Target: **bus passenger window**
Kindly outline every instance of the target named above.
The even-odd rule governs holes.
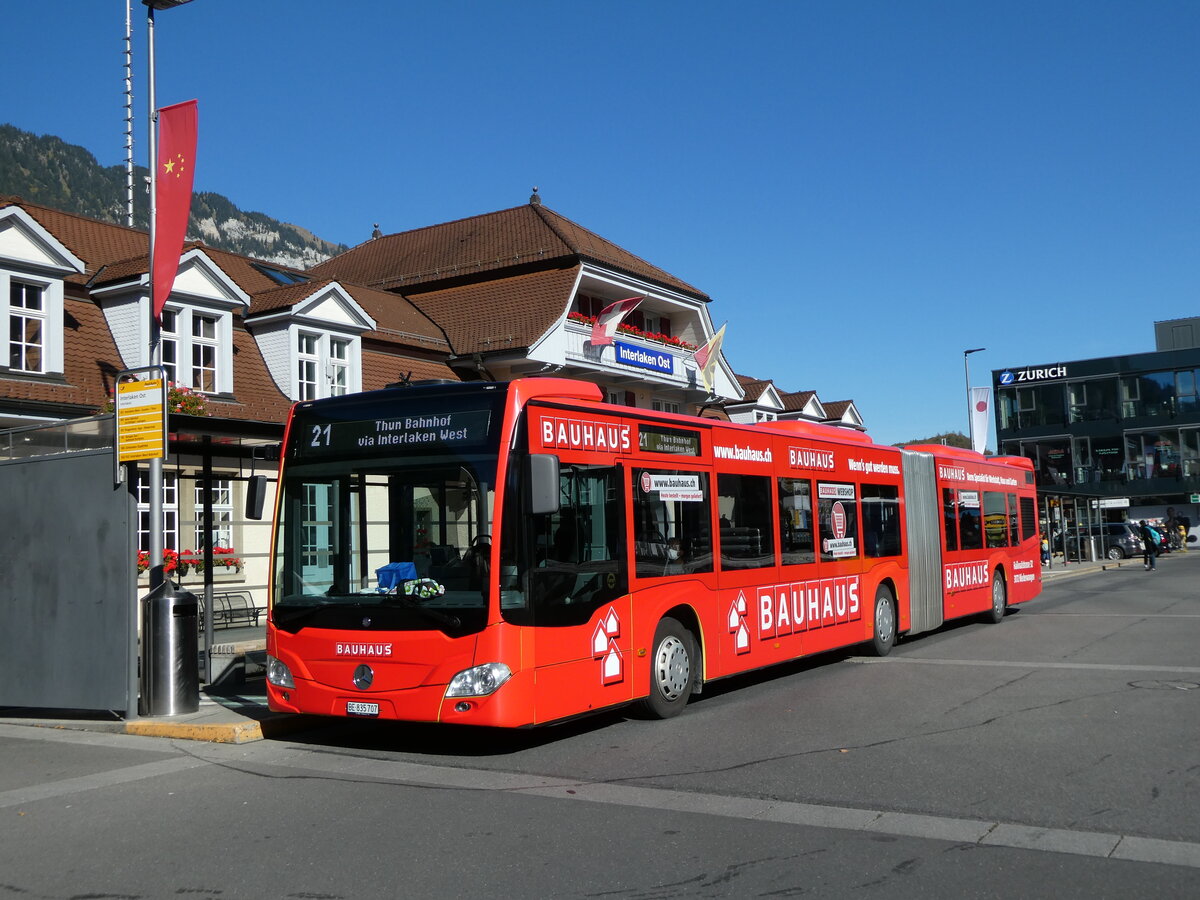
[[[860,553],[857,504],[857,492],[855,484],[818,482],[818,527],[822,561],[834,561],[857,557]]]
[[[815,562],[813,538],[813,520],[811,500],[811,482],[803,479],[781,478],[778,483],[778,499],[780,523],[780,540],[782,565],[808,564]]]
[[[1035,498],[1022,496],[1020,500],[1021,532],[1020,531],[1021,540],[1026,540],[1035,536],[1037,532],[1038,525]]]
[[[976,550],[983,549],[983,530],[981,520],[980,495],[979,491],[958,491],[959,509],[960,545],[962,550]]]
[[[770,478],[766,476],[718,474],[718,510],[720,514],[720,548],[722,569],[740,569],[769,567],[775,565],[772,514],[770,496]]]
[[[958,521],[956,497],[954,489],[947,488],[943,490],[943,520],[945,536],[945,550],[950,551],[958,550]]]
[[[871,558],[898,556],[902,551],[898,488],[894,486],[863,484],[862,489],[863,545],[864,555]]]
[[[1008,545],[1008,525],[1005,494],[986,490],[983,494],[983,516],[986,544],[987,548],[1000,548]]]
[[[630,474],[633,497],[633,526],[632,533],[636,576],[644,578],[712,571],[711,502],[708,473],[633,469]]]

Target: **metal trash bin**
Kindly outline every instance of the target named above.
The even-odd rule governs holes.
[[[141,714],[148,716],[166,716],[197,712],[199,707],[198,626],[198,602],[195,594],[181,589],[168,579],[158,586],[142,599],[141,682]]]

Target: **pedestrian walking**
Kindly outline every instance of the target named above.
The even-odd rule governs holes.
[[[1154,530],[1147,524],[1146,520],[1141,520],[1139,524],[1139,528],[1144,547],[1144,568],[1147,570],[1156,570],[1157,548],[1157,536]]]

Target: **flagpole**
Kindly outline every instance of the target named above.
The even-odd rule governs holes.
[[[987,348],[974,348],[963,351],[964,360],[964,368],[968,406],[968,439],[970,443],[970,448],[974,450],[974,418],[973,414],[968,359],[969,355],[983,351]]]
[[[161,366],[161,335],[159,321],[155,313],[154,292],[155,251],[157,223],[156,189],[158,161],[155,49],[154,31],[155,25],[155,6],[148,2],[148,91],[149,125],[148,143],[149,155],[149,235],[148,310],[149,366]],[[154,457],[149,462],[148,490],[149,494],[149,586],[152,591],[164,581],[163,462],[162,457]]]

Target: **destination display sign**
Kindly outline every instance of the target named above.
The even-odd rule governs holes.
[[[639,450],[647,452],[695,456],[700,455],[700,437],[698,432],[684,429],[678,429],[646,425],[639,426],[638,439]]]
[[[308,420],[298,415],[291,440],[293,453],[303,458],[339,454],[384,454],[411,455],[464,449],[484,444],[488,439],[491,410],[470,410],[441,413],[410,414],[361,420],[339,421]]]

